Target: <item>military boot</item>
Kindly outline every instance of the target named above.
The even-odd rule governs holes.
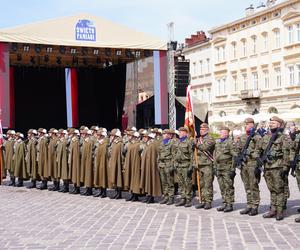
[[[58,182],[58,181],[53,181],[53,187],[47,189],[50,191],[58,191],[59,189],[60,188],[57,189],[58,184],[57,186]]]
[[[62,191],[64,193],[68,193],[69,191],[69,182],[68,181],[64,181],[63,185],[64,187]]]
[[[72,191],[71,190],[70,194],[80,194],[80,187],[77,187],[75,184],[74,187]]]
[[[299,209],[298,207],[297,212],[300,213],[300,208]]]
[[[117,188],[117,195],[115,199],[122,199],[122,189],[121,188]]]
[[[211,203],[205,203],[204,209],[207,210],[211,209],[212,207]]]
[[[167,197],[163,197],[165,198],[158,203],[162,204],[166,204],[168,202],[169,198]]]
[[[258,214],[258,208],[252,208],[248,215],[250,216],[254,216]]]
[[[107,192],[106,188],[101,188],[102,194],[101,193],[101,198],[106,198],[107,196]]]
[[[146,198],[141,202],[143,203],[147,203],[148,201],[151,197],[152,196],[147,195]]]
[[[277,212],[276,216],[276,220],[279,221],[284,219],[284,217],[283,212]]]
[[[269,212],[264,214],[263,217],[264,218],[272,218],[276,216],[277,214],[277,212],[273,210],[269,211]]]
[[[197,209],[201,209],[205,207],[205,203],[200,203],[196,205],[195,208]]]
[[[125,200],[128,201],[132,201],[134,198],[134,194],[132,193],[130,193],[129,197]]]
[[[217,208],[217,211],[221,212],[222,210],[223,212],[226,207],[226,204],[223,204],[223,205]]]
[[[191,207],[192,205],[192,200],[187,200],[184,206],[185,207]]]
[[[114,195],[111,197],[109,198],[113,199],[117,199],[116,198],[118,195],[118,189],[116,187]]]
[[[80,193],[82,195],[86,195],[88,192],[88,188],[86,188],[84,192]]]
[[[166,205],[173,205],[174,203],[174,198],[173,197],[169,197],[168,201],[167,201]]]
[[[9,182],[8,186],[15,186],[16,185],[15,181],[15,177],[11,176],[10,179],[10,184]]]
[[[176,207],[183,206],[185,206],[186,202],[186,200],[185,199],[181,199],[178,203],[175,204]]]
[[[23,179],[21,178],[19,178],[17,183],[16,186],[17,187],[23,187]]]
[[[134,202],[139,201],[138,196],[138,194],[133,194],[133,199],[130,201]]]
[[[37,189],[42,190],[46,190],[47,188],[47,180],[42,180],[42,182],[39,188]]]
[[[252,209],[248,207],[240,211],[241,216],[242,215],[245,215],[250,213]]]
[[[152,196],[150,196],[149,200],[148,198],[147,204],[150,204],[155,203],[154,197]]]
[[[95,189],[99,191],[97,192],[97,193],[92,196],[94,197],[100,197],[102,194],[102,188],[99,190],[99,188]]]
[[[233,205],[231,204],[227,204],[224,210],[224,212],[232,212],[233,210]]]
[[[31,182],[29,186],[27,188],[29,189],[36,188],[36,180],[31,180]]]

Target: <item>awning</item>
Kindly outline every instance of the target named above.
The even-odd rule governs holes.
[[[167,43],[161,40],[118,24],[112,22],[99,17],[88,14],[79,14],[73,16],[65,17],[23,25],[11,28],[0,29],[0,42],[22,43],[55,45],[87,47],[106,48],[145,49],[146,50],[167,50]]]

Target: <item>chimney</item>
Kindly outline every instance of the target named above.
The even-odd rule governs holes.
[[[250,15],[254,14],[254,8],[252,4],[247,8],[245,10],[246,16],[250,16]]]

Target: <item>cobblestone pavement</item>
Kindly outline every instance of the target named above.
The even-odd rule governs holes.
[[[271,249],[300,249],[300,224],[293,223],[297,215],[297,209],[300,205],[299,194],[295,179],[290,178],[291,195],[285,220],[278,222],[274,219],[263,219],[261,214],[268,210],[269,194],[263,179],[261,185],[262,202],[259,215],[254,217],[239,214],[239,210],[245,206],[245,196],[240,177],[236,176],[236,198],[235,211],[228,214],[216,211],[215,207],[221,204],[220,195],[217,183],[215,181],[215,195],[214,208],[208,211],[189,208],[152,204],[148,205],[140,202],[127,202],[123,200],[114,200],[80,196],[47,191],[31,190],[23,188],[0,186],[0,249],[135,249]]]

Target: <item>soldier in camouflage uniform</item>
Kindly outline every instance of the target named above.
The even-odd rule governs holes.
[[[297,153],[296,151],[300,141],[300,134],[298,134],[295,139],[292,150],[291,155],[291,160],[295,160],[294,165],[295,163],[295,170],[292,170],[292,173],[291,173],[293,177],[296,177],[298,188],[300,191],[300,157],[299,150]],[[300,217],[299,217],[295,219],[295,222],[300,223]],[[300,213],[300,207],[297,211]]]
[[[174,206],[179,206],[192,207],[192,185],[193,163],[193,143],[188,137],[188,129],[182,126],[179,130],[180,134],[178,143],[175,148],[174,157],[175,163],[177,167],[178,181],[179,187],[181,191],[181,200]]]
[[[255,131],[253,118],[246,118],[245,121],[245,128],[246,134],[241,135],[240,141],[236,144],[237,148],[238,154],[240,154],[244,147],[249,137],[250,141],[244,158],[242,163],[240,167],[241,173],[241,178],[244,184],[246,194],[247,202],[247,207],[239,213],[243,215],[248,214],[251,216],[254,216],[258,214],[258,208],[260,201],[260,192],[259,188],[260,176],[260,172],[258,168],[257,170],[257,165],[255,153],[255,149],[261,140],[261,136]]]
[[[159,203],[161,204],[165,204],[170,205],[174,204],[174,176],[175,168],[173,159],[174,149],[174,144],[171,138],[172,138],[171,132],[167,129],[166,128],[163,132],[163,139],[159,147],[157,160],[158,164],[162,187],[164,199]]]
[[[232,139],[229,138],[229,133],[230,131],[228,127],[222,127],[220,131],[220,139],[216,142],[214,154],[214,171],[218,181],[223,201],[223,205],[217,208],[217,211],[229,212],[233,211],[234,195],[235,190],[234,189],[234,184],[235,170],[232,158],[236,156]]]
[[[270,119],[269,128],[270,126],[270,133],[264,136],[259,146],[256,151],[256,156],[260,157],[267,147],[273,135],[277,132],[277,136],[272,144],[271,148],[269,152],[267,152],[267,161],[264,165],[264,175],[266,183],[271,195],[271,208],[269,212],[263,215],[264,218],[269,218],[276,217],[276,220],[281,220],[284,218],[283,213],[285,202],[284,188],[285,184],[284,183],[285,179],[288,174],[290,156],[289,151],[288,139],[286,135],[284,135],[282,130],[283,120],[275,116]]]
[[[211,209],[211,204],[213,200],[213,182],[214,178],[213,171],[213,153],[215,145],[215,140],[208,134],[209,130],[209,127],[207,123],[202,123],[200,127],[200,137],[196,140],[196,144],[198,159],[197,158],[198,164],[197,169],[199,172],[200,177],[201,203],[195,206],[196,209],[204,208],[205,209]]]

